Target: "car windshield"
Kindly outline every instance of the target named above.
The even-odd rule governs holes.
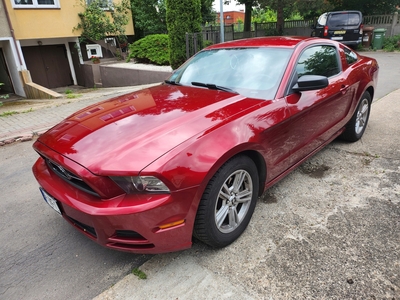
[[[199,52],[193,57],[173,73],[173,75],[165,82],[174,84],[229,91],[243,95],[247,97],[263,99],[272,99],[274,98],[292,51],[291,49],[277,48],[265,48],[212,49]]]

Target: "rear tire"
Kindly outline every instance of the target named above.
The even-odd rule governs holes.
[[[258,173],[256,165],[249,157],[241,155],[233,158],[225,163],[217,172],[210,181],[207,186],[201,199],[196,217],[194,228],[194,237],[209,245],[217,248],[224,247],[230,244],[240,236],[246,228],[254,211],[258,196],[259,186]]]
[[[346,141],[353,142],[358,141],[363,135],[368,123],[372,100],[369,92],[365,92],[361,98],[356,110],[353,115],[349,122],[347,123],[345,131],[342,133],[341,138]]]

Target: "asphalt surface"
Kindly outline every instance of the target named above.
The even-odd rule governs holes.
[[[196,241],[190,250],[155,256],[141,266],[140,270],[148,276],[144,281],[131,273],[113,286],[104,286],[104,292],[95,299],[329,299],[400,299],[400,117],[400,53],[369,52],[361,54],[375,57],[380,65],[379,81],[367,130],[359,142],[351,144],[335,141],[265,193],[258,201],[255,213],[245,233],[235,243],[221,250],[212,249]],[[78,98],[22,105],[17,108],[11,105],[0,107],[0,114],[18,109],[19,113],[0,118],[0,143],[6,144],[31,139],[76,110],[109,97],[136,89],[137,87],[84,91]],[[18,128],[21,121],[28,123]]]
[[[237,241],[224,249],[214,250],[196,241],[191,249],[182,252],[155,256],[141,266],[140,270],[148,276],[144,281],[132,273],[98,296],[95,300],[116,299],[400,299],[400,118],[400,89],[373,103],[369,124],[364,136],[359,142],[351,144],[335,141],[265,193],[259,200],[254,214],[247,230]]]

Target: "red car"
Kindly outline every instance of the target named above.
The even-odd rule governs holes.
[[[265,190],[337,137],[353,142],[361,138],[366,128],[377,81],[378,65],[374,59],[362,56],[340,43],[324,39],[292,37],[267,37],[228,42],[212,46],[198,53],[178,69],[161,85],[111,99],[91,106],[72,115],[40,137],[33,145],[40,156],[32,169],[45,199],[63,218],[89,238],[106,247],[137,253],[158,253],[182,250],[191,246],[193,236],[214,247],[223,247],[235,241],[247,227],[256,205],[257,199]]]

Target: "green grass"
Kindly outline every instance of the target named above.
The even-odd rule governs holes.
[[[29,109],[21,112],[24,113],[28,113],[33,111],[33,108],[31,108]]]
[[[18,112],[16,111],[7,111],[2,113],[1,112],[0,117],[5,117],[15,115],[13,114],[18,114]]]
[[[132,273],[140,279],[147,279],[147,275],[144,272],[137,268],[134,268],[132,271]]]
[[[69,93],[71,94],[67,94],[67,98],[70,99],[77,98],[82,96],[82,94],[75,94]]]

